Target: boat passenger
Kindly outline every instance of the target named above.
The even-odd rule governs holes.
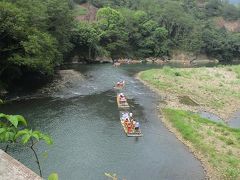
[[[136,124],[136,121],[134,120],[130,121],[132,122],[132,129],[137,130],[135,129],[136,125],[135,127]]]
[[[135,120],[132,120],[133,127],[135,128],[136,122]]]
[[[140,123],[137,121],[135,124],[135,130],[138,131],[139,131],[140,127]]]
[[[125,82],[126,81],[122,80],[120,82],[121,86],[124,86]]]
[[[121,85],[121,83],[119,82],[117,82],[117,87],[120,87]]]
[[[133,113],[129,113],[129,116],[132,121],[133,118]]]
[[[128,121],[127,126],[128,133],[131,133],[132,131],[132,127],[131,122]]]
[[[127,102],[126,101],[126,100],[125,96],[121,96],[121,94],[119,99],[121,103]]]
[[[128,126],[128,122],[129,122],[127,118],[124,120],[124,124],[127,128]]]
[[[123,111],[122,115],[122,119],[126,120],[124,119],[128,118],[129,118],[129,117],[128,113],[124,113]]]

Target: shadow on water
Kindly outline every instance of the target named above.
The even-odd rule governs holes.
[[[83,73],[88,78],[83,82],[74,82],[73,85],[58,92],[51,97],[15,102],[0,107],[0,111],[4,113],[21,114],[27,118],[34,129],[39,129],[51,135],[54,140],[54,145],[49,147],[41,143],[37,147],[38,153],[47,152],[48,156],[46,159],[41,153],[40,158],[45,177],[52,172],[57,172],[61,179],[76,180],[82,179],[87,180],[103,180],[108,179],[104,176],[104,172],[115,173],[120,177],[124,177],[128,180],[145,180],[149,179],[153,180],[166,179],[176,180],[183,179],[204,179],[204,171],[199,161],[195,159],[193,155],[189,153],[186,147],[176,139],[174,135],[167,130],[159,119],[157,107],[160,101],[158,96],[133,77],[137,71],[152,68],[160,68],[160,66],[152,66],[134,65],[115,68],[109,65],[94,65],[90,66],[75,66],[74,69]],[[131,110],[136,118],[140,121],[142,130],[144,136],[140,138],[129,138],[124,134],[119,118],[119,111],[116,104],[116,92],[112,90],[113,84],[120,79],[124,79],[128,84],[123,91],[128,98],[131,106]],[[36,172],[38,172],[34,159],[30,151],[19,147],[11,148],[11,154],[16,158]]]

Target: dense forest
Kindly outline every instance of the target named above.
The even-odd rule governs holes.
[[[31,76],[39,79],[49,77],[54,74],[55,68],[61,65],[64,61],[68,61],[72,56],[77,54],[86,61],[91,61],[98,57],[110,57],[113,59],[129,57],[130,58],[142,59],[148,57],[171,57],[172,52],[176,50],[186,52],[190,52],[196,55],[200,54],[204,54],[222,61],[229,62],[240,57],[240,31],[230,31],[226,28],[217,26],[218,17],[226,21],[236,21],[240,19],[240,6],[231,4],[227,1],[219,0],[114,0],[15,0],[0,0],[0,86],[8,90],[22,78]],[[98,8],[95,21],[77,21],[75,15],[76,7],[83,3],[89,3]]]

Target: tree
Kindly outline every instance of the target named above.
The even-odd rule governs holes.
[[[117,58],[118,56],[125,55],[125,51],[127,48],[127,41],[128,35],[125,29],[125,20],[120,12],[111,8],[107,7],[108,8],[103,8],[98,11],[97,14],[97,30],[99,31],[100,39],[100,44],[109,54],[112,58]]]
[[[222,12],[222,1],[220,0],[209,0],[209,2],[207,2],[205,6],[206,14],[209,16],[219,16]]]
[[[164,7],[160,17],[158,21],[163,26],[168,30],[168,37],[173,40],[173,43],[177,46],[181,45],[178,43],[184,36],[189,34],[192,30],[195,24],[194,21],[195,21],[194,18],[185,12],[184,9],[179,3],[170,1],[164,5]]]
[[[99,45],[99,41],[100,39],[98,34],[94,26],[94,25],[84,22],[80,23],[79,23],[73,33],[71,41],[74,45],[74,51],[80,55],[83,56],[86,54],[89,56],[84,58],[90,60],[95,59],[96,54],[100,54],[102,53],[98,50],[100,49]],[[85,52],[86,52],[88,53],[84,53]]]
[[[168,50],[167,39],[168,31],[163,27],[159,26],[159,24],[148,16],[146,12],[142,11],[135,11],[123,9],[122,12],[123,13],[126,20],[126,30],[128,33],[128,39],[129,47],[131,47],[131,49],[133,56],[138,57],[147,57],[154,56],[158,57],[161,56],[166,55]]]
[[[229,20],[238,20],[236,19],[240,18],[240,12],[237,8],[237,7],[231,4],[225,3],[227,4],[224,4],[223,8],[222,12],[223,10],[223,15],[224,19]]]
[[[74,26],[74,20],[67,0],[59,1],[61,0],[46,0],[42,2],[35,0],[9,0],[9,1],[0,1],[0,80],[7,85],[14,85],[13,81],[22,77],[29,72],[33,74],[35,73],[40,74],[43,78],[53,75],[54,68],[62,63],[63,59],[70,51],[73,45],[70,41],[72,30]]]
[[[47,5],[46,3],[47,9],[47,17],[48,15],[47,22],[47,30],[51,35],[57,39],[58,43],[58,49],[63,55],[64,57],[73,47],[73,46],[70,41],[71,37],[71,33],[74,26],[73,14],[72,13],[68,3],[68,0],[47,0]]]

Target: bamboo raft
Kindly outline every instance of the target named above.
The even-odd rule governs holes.
[[[136,131],[135,129],[131,130],[133,131],[129,133],[128,130],[128,129],[125,124],[123,119],[122,116],[123,113],[129,113],[127,112],[120,112],[120,118],[121,124],[122,126],[124,131],[128,137],[142,137],[143,135],[140,128],[138,128],[140,129]]]
[[[117,94],[117,102],[118,108],[127,109],[131,108],[130,107],[127,101],[123,103],[124,102],[120,102],[119,94]]]
[[[114,86],[114,89],[119,90],[123,89],[125,85],[120,86],[118,87],[119,86]]]
[[[123,85],[117,86],[117,83],[114,87],[114,89],[119,90],[123,89],[125,86],[125,82],[123,83],[121,84]]]

